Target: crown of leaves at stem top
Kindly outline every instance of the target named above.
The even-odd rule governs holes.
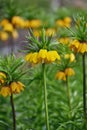
[[[20,81],[21,77],[26,73],[23,71],[23,68],[24,62],[22,58],[17,58],[13,55],[9,55],[5,57],[1,56],[3,57],[0,57],[0,72],[7,74],[6,75],[6,79],[4,85],[8,85],[12,82]]]
[[[87,42],[87,14],[86,13],[82,14],[83,13],[79,13],[75,16],[74,17],[75,25],[74,29],[69,30],[71,31],[71,36],[75,39],[81,42]]]
[[[39,52],[40,49],[45,49],[49,51],[50,50],[56,50],[56,46],[58,45],[58,42],[54,41],[52,38],[52,36],[46,36],[45,29],[42,29],[41,33],[40,31],[41,34],[39,38],[34,36],[33,32],[30,28],[29,33],[29,34],[30,35],[26,36],[27,42],[26,40],[27,43],[25,47],[26,50],[25,51],[26,53],[35,52]]]

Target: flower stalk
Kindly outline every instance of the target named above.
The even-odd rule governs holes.
[[[86,112],[86,70],[85,59],[85,55],[86,57],[85,52],[82,56],[82,60],[83,72],[83,108],[84,114],[84,118],[87,119]]]
[[[48,113],[48,109],[47,96],[47,91],[46,82],[46,78],[45,67],[45,63],[42,64],[43,70],[43,75],[44,87],[44,97],[45,109],[45,113],[46,125],[46,129],[49,130],[49,120]]]
[[[71,105],[70,94],[70,90],[69,81],[69,77],[67,75],[66,79],[66,83],[67,95],[68,103],[69,109],[71,112]]]
[[[14,105],[13,98],[13,94],[11,92],[10,101],[12,109],[13,119],[13,130],[16,130],[16,117]]]

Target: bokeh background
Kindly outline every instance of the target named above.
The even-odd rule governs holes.
[[[77,10],[84,10],[84,9],[86,10],[87,5],[87,1],[85,0],[72,0],[74,1],[66,0],[31,0],[33,1],[29,0],[23,0],[25,1],[17,0],[0,0],[0,21],[5,18],[6,18],[10,17],[8,16],[9,14],[12,15],[18,15],[25,19],[30,18],[38,18],[42,20],[44,23],[46,20],[47,19],[49,23],[49,24],[53,24],[54,20],[55,19],[57,18],[59,14],[57,12],[59,11],[61,15],[62,10],[60,9],[63,8],[67,8],[69,9],[62,12],[68,14],[66,15],[71,15],[72,18],[73,14],[74,11],[74,14],[77,12]],[[15,53],[18,53],[18,51],[22,45],[23,41],[24,43],[25,37],[26,32],[27,34],[27,29],[18,29],[18,37],[13,40],[10,38],[7,40],[1,40],[0,43],[0,53],[3,54],[8,54],[10,52],[11,48],[13,48]],[[7,9],[9,8],[9,4],[12,3],[13,1],[13,5],[10,5],[12,9]],[[14,14],[11,13],[11,10],[16,10]],[[0,29],[1,31],[1,26]]]

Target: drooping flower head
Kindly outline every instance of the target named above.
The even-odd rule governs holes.
[[[75,26],[74,30],[71,30],[71,36],[73,37],[73,41],[71,43],[70,48],[76,52],[78,53],[85,54],[83,53],[87,52],[87,16],[84,12],[84,14],[78,14],[75,20]]]
[[[71,13],[71,11],[67,8],[66,8],[62,7],[64,8],[59,8],[57,12],[56,11],[57,16],[55,17],[57,17],[56,22],[56,26],[59,27],[63,28],[66,27],[70,27],[72,22]]]
[[[30,32],[31,35],[27,36],[27,38],[28,42],[26,46],[25,45],[27,54],[25,57],[26,61],[30,61],[29,62],[34,64],[43,63],[49,63],[53,62],[57,60],[60,60],[60,57],[56,49],[56,46],[59,44],[53,41],[52,40],[52,36],[46,36],[46,33],[44,29],[43,29],[41,33],[39,38],[34,36],[34,35],[31,29]]]
[[[75,72],[73,68],[75,64],[75,60],[76,62],[75,57],[75,56],[73,52],[70,50],[69,46],[67,46],[64,44],[60,44],[60,50],[61,54],[60,52],[61,56],[61,60],[59,64],[57,64],[58,68],[58,71],[55,76],[56,79],[62,80],[66,81],[67,77],[69,77],[75,75]]]
[[[24,90],[24,85],[21,81],[21,77],[24,75],[24,71],[20,71],[23,70],[22,68],[24,61],[20,58],[15,59],[17,58],[13,55],[10,55],[5,57],[0,57],[0,95],[5,96],[3,97],[9,96],[14,93],[14,94],[19,93],[23,90]]]

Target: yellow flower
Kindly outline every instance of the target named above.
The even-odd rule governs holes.
[[[70,62],[76,61],[75,60],[75,56],[72,52],[70,55]]]
[[[10,85],[11,90],[12,94],[14,92],[16,92],[17,87],[17,83],[16,82],[12,82]]]
[[[56,60],[60,60],[60,57],[58,53],[56,52],[58,51],[48,51],[45,49],[40,49],[40,51],[38,52],[30,53],[26,55],[25,60],[35,64],[40,63],[47,63],[54,62]]]
[[[87,43],[85,42],[81,43],[77,40],[75,40],[71,43],[70,48],[72,49],[76,52],[79,52],[83,54],[83,53],[87,52]]]
[[[39,30],[35,30],[33,31],[34,35],[34,36],[39,37],[40,35],[40,31]]]
[[[64,24],[66,27],[70,27],[71,25],[71,18],[69,17],[65,17],[64,20]]]
[[[17,93],[21,93],[19,92],[24,90],[24,85],[19,81],[17,82],[13,82],[8,86],[3,86],[0,91],[0,94],[5,97],[8,96],[10,96],[13,92],[14,94]]]
[[[71,58],[70,57],[70,55],[69,54],[65,54],[64,58],[67,59]]]
[[[12,93],[20,93],[20,91],[24,90],[24,86],[21,82],[17,81],[19,82],[13,82],[10,84],[11,92]]]
[[[0,33],[0,38],[3,42],[4,41],[8,40],[9,36],[7,32],[3,31],[1,32]]]
[[[19,90],[23,91],[25,86],[24,85],[24,84],[19,81],[17,82]]]
[[[60,26],[61,27],[65,27],[63,26],[70,27],[71,25],[71,21],[72,21],[70,17],[66,17],[63,19],[64,20],[60,19],[56,21],[56,25]]]
[[[63,27],[64,27],[64,23],[63,20],[57,20],[56,23],[56,25]]]
[[[47,55],[47,50],[45,49],[40,49],[40,50],[38,54],[38,60],[43,62],[46,61]]]
[[[30,53],[25,56],[25,60],[35,64],[38,63],[38,53],[36,52],[32,53]]]
[[[53,62],[57,59],[58,60],[60,60],[60,56],[58,55],[57,51],[48,51],[47,56],[47,61],[49,62]]]
[[[1,84],[5,82],[4,81],[6,77],[5,73],[1,72],[0,73],[0,82]]]
[[[87,43],[80,43],[78,50],[78,52],[84,53],[87,52]]]
[[[72,19],[69,17],[65,17],[64,20],[66,23],[71,23]]]
[[[66,76],[64,72],[63,71],[59,71],[58,73],[57,71],[56,78],[57,79],[66,81]]]
[[[75,61],[75,56],[72,52],[71,54],[67,54],[65,55],[65,59],[70,59],[70,63],[71,62]]]
[[[30,23],[30,27],[33,28],[37,28],[41,26],[41,21],[38,19],[33,19],[35,20],[31,20]]]
[[[25,58],[26,61],[30,61],[30,57],[31,58],[33,53],[30,53],[26,55]]]
[[[25,23],[24,19],[23,19],[19,16],[14,16],[12,19],[12,24],[16,26],[17,27],[21,27],[22,29],[25,25]]]
[[[3,86],[0,91],[0,94],[5,97],[8,96],[12,95],[11,94],[11,92],[9,86]]]
[[[66,68],[65,70],[65,74],[66,76],[70,76],[75,75],[75,71],[71,68]]]
[[[4,27],[3,30],[9,32],[13,32],[13,27],[11,23],[7,23]]]
[[[46,35],[49,36],[50,36],[53,35],[51,36],[55,35],[56,32],[54,28],[48,28],[46,31]]]
[[[70,40],[68,37],[63,37],[65,38],[61,38],[58,40],[60,43],[67,44],[71,41]]]
[[[9,20],[7,19],[3,19],[0,24],[1,26],[5,26],[8,22],[9,24]]]
[[[31,61],[32,63],[37,64],[38,62],[38,53],[36,52],[34,52],[31,57],[30,59],[30,63]]]
[[[74,40],[71,44],[72,49],[74,46],[77,50],[78,49],[80,42],[78,40]]]
[[[30,26],[30,21],[29,20],[25,20],[24,22],[24,26],[25,28],[29,28]]]

